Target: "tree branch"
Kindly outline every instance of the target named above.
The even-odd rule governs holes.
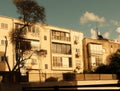
[[[11,69],[6,56],[7,49],[8,43],[6,35],[5,38],[6,39],[5,42],[5,49],[4,58],[7,64],[9,71],[11,71]]]
[[[14,72],[18,65],[19,65],[24,61],[30,59],[33,54],[33,52],[29,57],[21,60],[22,61],[17,61],[17,62],[13,69],[12,68],[12,72],[13,70]]]

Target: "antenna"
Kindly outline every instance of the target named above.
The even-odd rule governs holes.
[[[98,27],[97,18],[95,24],[95,28],[97,39],[100,34],[98,31]]]
[[[104,39],[102,35],[101,35],[99,31],[98,33],[98,28],[97,19],[96,21],[96,30],[95,28],[96,31],[97,39]]]

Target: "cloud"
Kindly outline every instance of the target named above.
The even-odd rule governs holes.
[[[104,17],[100,17],[91,12],[85,12],[81,18],[80,16],[80,23],[83,24],[84,24],[90,21],[94,22],[103,23],[105,22],[105,18]]]
[[[95,30],[93,29],[90,30],[91,36],[92,39],[97,39],[97,35]]]
[[[118,27],[115,31],[119,33],[120,33],[120,27]]]
[[[110,33],[111,32],[105,32],[103,36],[105,38],[109,39]]]
[[[119,26],[120,24],[120,22],[115,20],[111,20],[110,22],[112,25]]]

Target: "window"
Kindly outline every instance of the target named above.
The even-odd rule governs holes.
[[[76,52],[79,53],[80,51],[80,49],[76,49]]]
[[[62,62],[61,57],[53,57],[53,66],[56,67],[62,67]]]
[[[8,24],[4,23],[1,23],[1,28],[4,29],[8,29]]]
[[[38,41],[31,41],[31,44],[32,50],[40,50],[40,42]]]
[[[52,39],[56,39],[55,36],[56,36],[56,32],[52,31]]]
[[[101,44],[89,44],[88,47],[90,55],[91,54],[103,54],[103,48]]]
[[[60,32],[56,32],[56,39],[59,40],[61,39]]]
[[[96,57],[96,66],[99,66],[102,62],[102,57],[103,56],[99,55],[97,56]]]
[[[18,29],[22,27],[22,24],[19,23],[15,23],[15,29]]]
[[[53,57],[53,66],[56,67],[57,61],[57,57]]]
[[[71,54],[71,45],[66,45],[66,52],[67,54]]]
[[[5,40],[1,40],[1,45],[4,45],[5,44]]]
[[[71,54],[71,45],[70,44],[66,44],[56,43],[52,43],[52,52],[54,53],[67,54]]]
[[[52,46],[52,52],[55,53],[56,53],[57,48],[56,50],[56,44],[53,43]]]
[[[63,32],[61,32],[61,40],[65,40],[65,33]]]
[[[61,53],[61,44],[55,44],[57,45],[56,48],[57,46],[56,51],[57,53]]]
[[[39,27],[37,26],[31,26],[27,27],[27,25],[24,29],[24,32],[23,32],[26,36],[27,32],[28,32],[32,34],[34,36],[39,36]],[[15,29],[19,29],[23,27],[23,24],[17,23],[15,23]]]
[[[23,24],[17,23],[15,23],[15,29],[17,30],[23,27]],[[26,35],[28,31],[28,27],[26,27],[28,26],[24,27],[22,32],[24,36],[25,35]]]
[[[75,57],[78,58],[80,57],[80,49],[76,48],[76,52]]]
[[[53,30],[52,31],[52,39],[65,41],[70,41],[70,33],[64,32]]]
[[[72,59],[68,57],[55,57],[54,55],[53,60],[53,67],[59,68],[57,67],[62,68],[68,68],[72,67]]]
[[[5,43],[5,40],[1,39],[3,40],[0,40],[0,45],[3,45],[4,47]]]
[[[48,64],[45,64],[45,69],[48,69]]]
[[[69,33],[65,33],[65,39],[66,41],[70,41],[70,34]]]
[[[69,58],[69,67],[72,67],[72,58]]]
[[[92,68],[99,66],[102,62],[102,55],[94,55],[96,56],[91,56],[91,64]]]
[[[55,66],[60,67],[62,66],[62,62],[61,57],[57,57],[57,65]]]
[[[28,29],[30,30],[28,30],[31,35],[35,37],[39,37],[39,27],[37,26],[33,26]]]
[[[32,57],[31,61],[31,64],[34,65],[36,65],[38,63],[37,60],[38,59],[34,59]]]
[[[44,39],[45,40],[47,40],[47,36],[45,34]]]
[[[62,44],[62,53],[64,54],[68,53],[66,51],[66,45],[64,44]]]

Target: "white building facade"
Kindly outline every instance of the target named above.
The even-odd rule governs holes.
[[[78,68],[79,66],[79,71],[77,72],[82,73],[83,71],[83,50],[82,46],[83,34],[82,32],[75,31],[73,30],[56,27],[47,25],[39,24],[39,23],[29,28],[26,28],[24,33],[26,40],[27,41],[31,44],[32,48],[32,52],[29,52],[28,52],[23,56],[27,57],[31,55],[32,54],[31,58],[25,61],[25,66],[29,71],[30,72],[49,73],[58,73],[69,72],[73,72],[77,66]],[[1,16],[0,17],[0,65],[5,65],[3,70],[3,66],[0,67],[1,72],[2,71],[4,70],[8,70],[7,66],[2,58],[3,54],[4,56],[5,42],[5,36],[7,36],[8,42],[7,53],[8,61],[10,65],[11,68],[13,68],[15,64],[15,52],[14,47],[10,41],[9,33],[14,29],[20,27],[22,23],[19,20],[12,18]],[[35,52],[39,50],[42,52],[38,54]]]

